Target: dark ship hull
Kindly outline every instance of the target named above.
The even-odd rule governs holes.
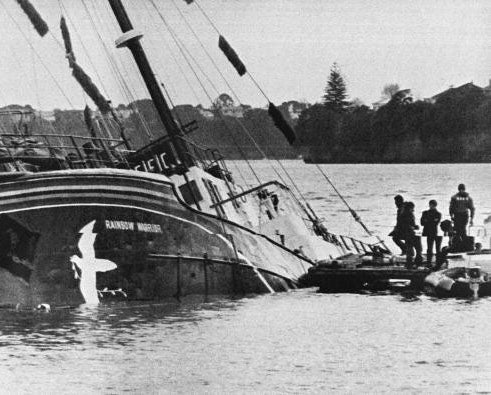
[[[274,241],[229,221],[194,210],[179,200],[170,181],[162,176],[126,170],[98,169],[50,172],[34,174],[6,174],[0,181],[0,305],[35,305],[43,303],[54,305],[75,305],[97,299],[156,300],[169,297],[181,297],[192,294],[209,295],[271,292],[294,287],[299,277],[307,271],[312,264]]]

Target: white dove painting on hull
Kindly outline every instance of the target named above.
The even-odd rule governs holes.
[[[96,286],[96,272],[104,272],[116,269],[117,265],[112,261],[105,259],[99,259],[95,257],[95,252],[94,245],[97,234],[93,232],[94,225],[96,221],[94,220],[83,227],[79,232],[81,236],[78,244],[78,248],[81,253],[82,257],[74,254],[70,259],[76,278],[80,280],[79,285],[80,290],[84,298],[86,304],[98,304],[99,302],[98,292]],[[76,269],[77,267],[81,273],[79,276]]]

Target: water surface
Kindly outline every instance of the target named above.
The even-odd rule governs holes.
[[[248,297],[240,299],[218,298],[206,303],[197,298],[180,303],[151,304],[131,303],[54,311],[50,313],[0,311],[0,383],[4,392],[25,393],[297,393],[477,393],[491,393],[491,300],[437,300],[425,296],[407,297],[400,295],[324,295],[308,289],[286,293]],[[465,182],[477,205],[476,223],[491,214],[491,202],[489,198],[491,165],[327,165],[321,166],[371,229],[384,238],[394,223],[393,195],[399,193],[416,203],[417,212],[426,209],[428,199],[437,198],[442,212],[447,213],[449,199],[460,182]],[[325,218],[330,229],[357,236],[363,236],[361,228],[350,218],[345,208],[315,168],[296,161],[285,161],[285,166],[319,215]],[[256,162],[261,178],[267,181],[274,172],[266,162]],[[242,172],[247,175],[246,165],[239,163]]]

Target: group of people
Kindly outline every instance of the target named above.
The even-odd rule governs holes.
[[[396,195],[394,199],[397,210],[397,216],[396,225],[393,231],[389,234],[392,238],[394,242],[406,256],[406,262],[408,267],[412,267],[414,259],[414,264],[419,265],[423,262],[421,237],[415,233],[420,228],[417,224],[414,212],[415,206],[413,202],[406,202],[401,195]],[[466,229],[470,219],[470,224],[472,227],[475,210],[472,198],[467,192],[464,184],[458,185],[458,193],[452,196],[449,209],[450,216],[453,223],[453,239],[462,242],[466,239],[467,233]],[[438,228],[442,218],[442,214],[437,209],[437,204],[436,200],[429,200],[429,209],[423,212],[420,221],[423,230],[422,235],[427,237],[427,265],[431,267],[433,255],[433,246],[435,246],[435,251],[438,255],[441,250],[442,236],[439,235]]]

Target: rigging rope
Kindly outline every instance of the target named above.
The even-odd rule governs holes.
[[[257,83],[254,78],[250,75],[251,78],[257,87],[267,100],[269,103],[268,113],[273,119],[275,124],[285,135],[290,143],[291,144],[295,138],[294,133],[286,122],[279,111],[269,99]],[[172,0],[174,5],[183,19],[218,72],[237,101],[241,104],[241,101],[238,96],[216,64],[211,56],[180,10],[177,6],[174,0]],[[194,2],[206,19],[220,36],[219,42],[226,47],[220,49],[225,52],[230,51],[234,52],[226,56],[231,60],[234,56],[238,58],[235,52],[226,41],[216,26],[196,0]],[[263,150],[259,146],[247,128],[238,120],[237,121],[262,156],[269,161],[269,159]],[[279,173],[270,162],[270,164],[276,174],[285,185],[287,184]],[[292,182],[296,190],[300,191],[284,167],[280,164],[284,171]],[[234,65],[241,75],[241,69],[242,66],[234,64]],[[191,4],[194,0],[190,0],[187,4]],[[239,59],[237,63],[242,63]],[[288,133],[285,133],[285,129]]]
[[[185,23],[188,28],[192,33],[198,43],[207,57],[213,65],[215,69],[218,73],[229,89],[235,97],[238,102],[242,104],[238,98],[237,95],[232,87],[221,71],[219,67],[216,63],[195,31],[176,3],[176,0],[172,0],[174,6],[178,11],[182,19]]]
[[[341,200],[346,206],[356,222],[358,222],[364,230],[368,235],[376,237],[380,244],[387,249],[387,248],[384,242],[378,235],[374,235],[367,227],[363,222],[354,209],[351,208],[351,207],[344,197],[339,191],[327,175],[318,164],[315,164],[316,167],[321,174],[325,179],[331,186]]]
[[[180,72],[180,74],[184,79],[188,87],[197,103],[199,103],[200,99],[197,93],[189,79],[186,74],[180,62],[179,62],[171,49],[171,47],[165,35],[160,35],[166,47],[167,53],[169,53],[173,61],[178,68]],[[147,2],[144,2],[148,16],[151,18],[152,16],[152,12],[148,7]],[[159,51],[158,55],[161,63],[164,64],[166,63],[162,61],[161,56],[162,55]],[[167,77],[166,82],[167,86],[171,79]],[[165,69],[164,67],[161,69]]]
[[[179,14],[184,21],[186,25],[191,32],[210,61],[213,65],[215,69],[225,83],[232,94],[240,105],[243,106],[242,103],[237,94],[223,74],[211,55],[203,44],[201,40],[192,27],[182,12],[179,8],[174,0],[172,0],[174,7],[178,10]],[[281,175],[276,169],[273,165],[270,160],[254,138],[251,133],[243,123],[238,119],[234,118],[235,122],[238,123],[241,128],[245,133],[251,141],[262,157],[268,161],[271,167],[284,185],[288,185],[287,184]],[[220,93],[212,83],[212,85],[215,89],[217,95]],[[202,73],[206,75],[201,69]],[[208,96],[210,100],[212,99]]]
[[[112,55],[102,36],[85,0],[81,0],[85,10],[85,11],[94,30],[103,48],[104,53],[108,61],[110,67],[114,75],[119,86],[120,91],[125,96],[129,103],[130,107],[132,107],[132,100],[134,103],[134,97],[132,93]],[[144,121],[142,116],[139,111],[135,111],[143,126],[144,131],[149,139],[153,139],[153,135],[146,122]],[[100,18],[99,22],[103,26],[107,26],[107,24],[101,22]],[[95,12],[96,16],[99,17],[99,13]],[[105,122],[104,118],[102,122]]]
[[[109,64],[118,71],[117,78],[118,83],[125,89],[130,99],[128,99],[128,104],[132,111],[137,117],[142,125],[147,136],[150,140],[153,138],[153,134],[144,115],[139,110],[136,100],[136,96],[133,92],[129,82],[127,83],[123,75],[119,70],[117,61],[112,61],[114,62]],[[108,2],[104,1],[103,3],[105,6],[104,10],[109,16],[108,20],[113,22],[109,24],[103,23],[102,16],[99,17],[99,21],[103,27],[106,27],[108,32],[111,34],[108,27],[112,25],[113,31],[116,36],[121,33],[118,26],[116,26],[116,22],[113,17],[112,11],[110,10]],[[120,60],[119,64],[127,78],[130,74],[127,68],[124,61]],[[112,59],[109,53],[108,57],[111,61]],[[94,0],[94,6],[98,3]],[[116,55],[115,59],[120,59]],[[100,16],[97,12],[96,16]]]
[[[200,5],[199,6],[198,0],[185,0],[188,4],[195,3],[200,11],[209,23],[219,35],[219,46],[236,69],[240,75],[247,73],[252,81],[261,93],[268,101],[270,105],[269,112],[279,129],[283,131],[281,124],[285,123],[284,119],[280,115],[278,110],[272,103],[253,76],[248,72],[236,53],[224,38],[219,30]],[[319,171],[328,182],[348,209],[356,222],[358,222],[369,236],[373,236],[373,234],[366,226],[356,212],[352,209],[348,203],[328,177],[322,170],[317,163],[316,166]],[[280,161],[277,160],[281,167],[292,183],[299,194],[306,203],[307,201],[300,190]],[[284,132],[290,143],[292,143],[295,137],[294,134],[290,133],[290,127],[286,127],[288,133]],[[376,236],[380,243],[385,247],[383,240]],[[316,218],[315,214],[307,202],[307,206],[315,217]],[[259,147],[257,148],[261,151]]]
[[[85,45],[85,44],[80,35],[76,25],[73,22],[67,10],[61,2],[59,3],[62,16],[63,15],[66,15],[67,19],[71,26],[74,30],[79,43],[80,43],[85,54],[88,59],[91,66],[98,80],[98,84],[102,87],[105,96],[109,96],[109,93],[105,85],[103,80],[100,75],[97,68],[92,60],[92,58],[89,53]]]
[[[36,9],[28,0],[17,0],[17,2],[20,6],[31,22],[34,28],[38,33],[42,38],[47,34],[49,30],[48,26]]]
[[[194,0],[193,2],[197,7],[205,18],[217,33],[219,36],[223,37],[222,33],[220,31],[211,19],[200,5],[198,1],[199,0]],[[253,83],[268,102],[272,102],[271,101],[259,84],[249,71],[247,69],[246,72],[249,77]]]
[[[154,0],[149,0],[154,8],[162,21],[166,27],[185,61],[197,80],[203,91],[211,103],[213,103],[213,99],[209,94],[207,89],[201,81],[198,75],[190,61],[189,62],[188,56],[192,59],[200,71],[207,77],[203,70],[200,68],[198,63],[179,39],[172,28],[168,23],[166,19],[155,4]],[[251,172],[256,179],[259,184],[263,184],[247,158],[244,153],[240,148],[235,139],[232,132],[225,121],[220,112],[218,114],[224,123],[226,127],[229,131],[233,142],[239,151],[239,152],[244,158]],[[218,91],[214,85],[210,80],[212,86],[218,94]]]
[[[165,25],[181,54],[191,70],[202,89],[206,94],[208,91],[202,82],[197,73],[195,67],[201,72],[215,92],[218,96],[219,91],[215,85],[203,70],[198,63],[195,58],[186,47],[178,37],[174,30],[169,24],[165,18],[155,4],[154,0],[149,0],[157,12],[160,18]],[[190,59],[194,62],[195,68],[191,63]],[[210,96],[207,93],[207,97],[212,100]]]
[[[63,89],[54,76],[32,44],[17,22],[2,1],[0,1],[0,4],[5,11],[7,15],[14,24],[21,34],[26,42],[38,59],[45,70],[53,81],[60,92],[73,110],[75,107],[69,98],[66,94]]]

